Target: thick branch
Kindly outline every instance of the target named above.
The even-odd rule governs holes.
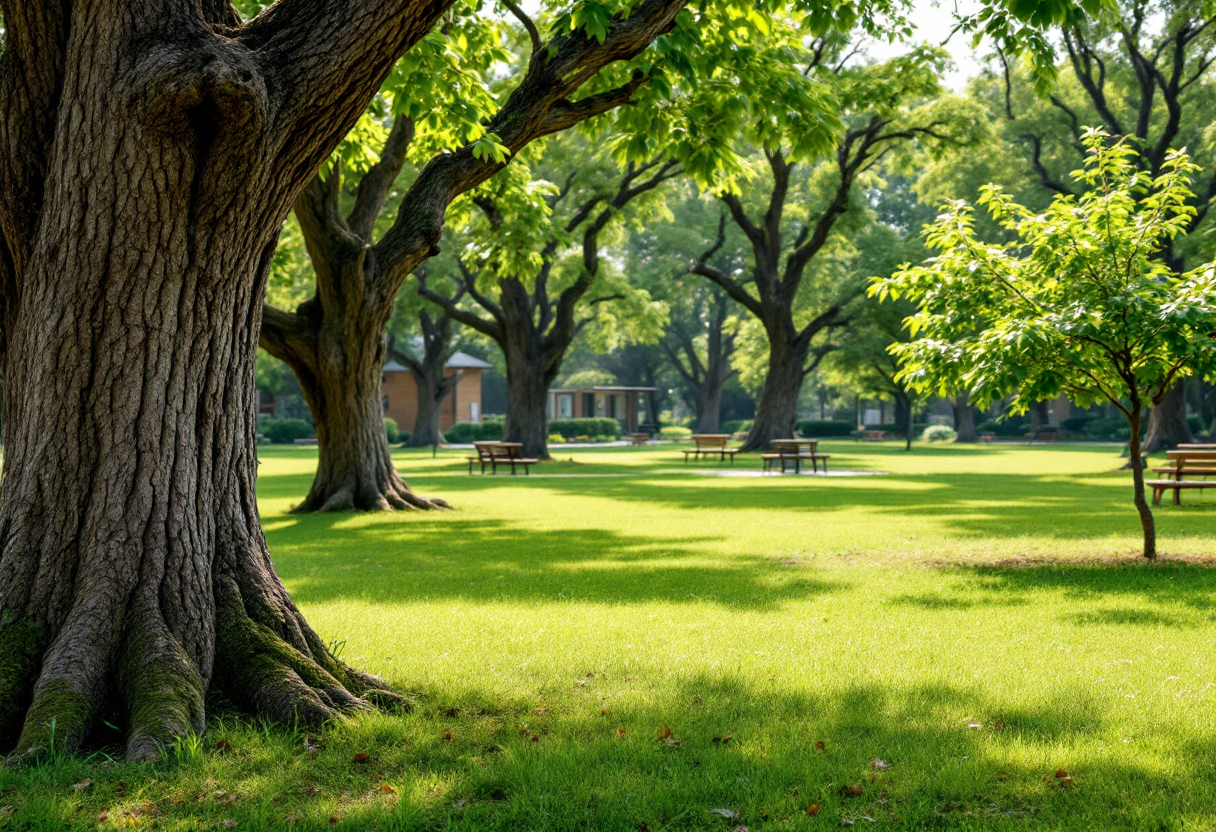
[[[406,116],[397,117],[381,151],[379,160],[362,176],[356,189],[354,204],[347,218],[347,225],[354,234],[370,244],[375,222],[383,208],[386,198],[404,163],[406,153],[415,133],[414,121]]]

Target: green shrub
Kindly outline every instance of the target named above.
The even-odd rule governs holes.
[[[660,434],[661,438],[674,441],[678,441],[689,438],[692,433],[691,429],[685,427],[675,426],[668,426],[660,429]]]
[[[1091,420],[1086,427],[1086,433],[1094,438],[1112,441],[1128,441],[1130,437],[1130,427],[1124,418],[1100,418]]]
[[[316,435],[311,425],[303,419],[286,418],[282,419],[267,418],[259,421],[258,430],[267,437],[270,442],[277,444],[289,444],[298,439],[312,438]]]
[[[387,439],[390,443],[398,441],[399,437],[398,424],[394,419],[385,416],[383,423]]]
[[[981,434],[991,434],[1004,437],[1022,437],[1028,428],[1028,423],[1022,420],[1009,418],[1005,419],[990,420],[980,423],[977,427],[977,431]]]
[[[813,438],[848,436],[857,428],[852,422],[841,420],[804,420],[797,423],[797,432],[804,437]]]
[[[1208,426],[1205,424],[1203,418],[1196,414],[1191,414],[1186,417],[1188,426],[1192,434],[1197,435],[1206,432]]]
[[[501,419],[484,421],[479,424],[478,439],[481,441],[499,441],[503,439],[505,426],[505,421]]]
[[[547,438],[547,442],[551,444],[558,444],[565,443],[566,441],[565,437],[560,434],[555,433],[551,433]]]
[[[620,434],[620,424],[613,418],[576,418],[554,420],[549,423],[550,433],[562,435],[568,439],[577,436],[607,436],[615,440]]]
[[[458,422],[444,432],[444,436],[447,442],[457,444],[467,444],[476,441],[480,439],[481,425],[477,423],[467,422]]]
[[[924,428],[922,435],[922,440],[929,443],[953,442],[957,437],[957,432],[953,429],[944,425],[932,425]]]
[[[730,420],[726,421],[721,424],[721,432],[725,434],[734,434],[736,433],[750,431],[755,421],[748,418],[748,420]]]
[[[1090,416],[1079,416],[1066,419],[1060,421],[1060,428],[1064,431],[1071,433],[1088,433],[1087,425],[1094,420]]]
[[[408,443],[412,435],[411,431],[399,431],[397,435],[397,441],[401,443]]]

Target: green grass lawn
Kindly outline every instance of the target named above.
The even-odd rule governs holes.
[[[1216,507],[1189,493],[1187,506],[1157,511],[1162,563],[1139,560],[1139,526],[1117,448],[998,446],[967,448],[855,444],[829,443],[834,468],[887,474],[848,478],[706,476],[719,464],[682,464],[672,448],[557,451],[560,460],[520,476],[466,476],[462,451],[400,453],[397,464],[420,493],[447,498],[457,510],[441,513],[293,517],[285,512],[306,492],[316,455],[311,449],[271,449],[262,455],[260,490],[265,527],[280,575],[314,627],[348,659],[418,697],[412,714],[368,716],[314,735],[249,722],[219,706],[200,747],[182,746],[162,765],[133,766],[96,754],[0,773],[0,828],[57,830],[138,825],[173,830],[240,828],[348,829],[817,830],[850,825],[864,829],[1216,829],[1216,663],[1212,646]],[[759,459],[739,458],[736,471],[759,469]]]

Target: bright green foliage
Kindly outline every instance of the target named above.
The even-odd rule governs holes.
[[[1182,231],[1192,215],[1188,182],[1195,169],[1183,152],[1171,154],[1164,173],[1154,181],[1137,168],[1135,151],[1125,142],[1108,143],[1106,134],[1091,130],[1085,139],[1089,154],[1085,169],[1075,175],[1087,188],[1080,197],[1060,196],[1041,214],[1020,206],[997,187],[985,188],[979,201],[1014,239],[1006,243],[985,243],[973,233],[973,209],[964,202],[956,202],[927,229],[928,245],[941,253],[920,266],[907,267],[871,288],[882,297],[907,297],[921,305],[907,323],[916,340],[893,348],[904,362],[904,377],[919,390],[945,393],[962,386],[980,407],[1013,392],[1013,410],[1021,412],[1063,390],[1082,405],[1108,400],[1127,412],[1129,400],[1156,401],[1176,378],[1210,370],[1216,357],[1216,270],[1209,264],[1179,275],[1154,256],[1164,243]]]
[[[982,407],[1004,395],[1015,393],[1011,407],[1016,413],[1063,391],[1082,406],[1108,400],[1124,413],[1131,429],[1130,454],[1136,503],[1144,527],[1144,557],[1156,556],[1155,526],[1145,498],[1140,449],[1141,412],[1145,404],[1158,404],[1175,381],[1192,374],[1210,372],[1216,364],[1216,266],[1208,264],[1180,275],[1159,255],[1164,247],[1187,228],[1194,214],[1188,182],[1196,169],[1184,152],[1169,152],[1156,178],[1141,169],[1129,141],[1111,141],[1102,131],[1089,131],[1083,139],[1088,152],[1085,169],[1073,175],[1085,186],[1081,196],[1060,196],[1041,214],[1024,207],[995,186],[983,189],[980,201],[1012,241],[986,244],[974,233],[972,207],[956,201],[927,231],[928,246],[942,252],[921,266],[908,267],[871,287],[878,296],[913,300],[921,307],[907,322],[914,341],[890,347],[903,363],[900,378],[916,390],[948,393],[969,389],[972,402]]]

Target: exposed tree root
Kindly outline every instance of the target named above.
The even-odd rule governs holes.
[[[323,481],[319,478],[304,501],[293,509],[291,513],[333,512],[354,511],[435,510],[451,508],[446,501],[436,498],[424,498],[414,493],[394,471],[391,476],[376,477],[372,481],[351,479],[338,484]]]

